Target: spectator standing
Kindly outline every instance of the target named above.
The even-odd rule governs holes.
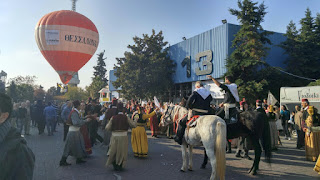
[[[290,120],[290,113],[287,109],[286,106],[282,105],[281,108],[280,114],[281,114],[282,125],[284,129],[285,137],[285,139],[290,140],[291,140],[291,136],[289,131],[288,128],[288,120]]]
[[[35,118],[35,113],[34,112],[36,108],[37,101],[34,101],[34,103],[31,107],[32,111],[31,112],[31,116],[32,126],[34,127],[38,126],[37,125]]]
[[[72,102],[70,101],[69,100],[65,106],[62,106],[63,109],[61,113],[61,117],[63,121],[64,125],[64,134],[63,141],[65,141],[68,133],[69,127],[66,122],[68,118],[70,113],[72,110]]]
[[[18,113],[19,105],[18,103],[14,103],[13,108],[11,115],[11,119],[10,117],[12,127],[18,128],[17,127],[17,120],[19,112]]]
[[[25,123],[25,135],[30,135],[30,131],[31,119],[32,110],[31,105],[29,100],[27,100],[26,103],[26,109],[27,111]]]
[[[276,123],[276,113],[275,115],[273,107],[271,104],[268,108],[268,114],[267,112],[268,119],[270,130],[271,142],[271,146],[272,150],[277,150],[278,140],[278,133]]]
[[[299,149],[305,146],[304,144],[305,134],[303,131],[302,126],[303,118],[303,114],[301,110],[300,106],[295,106],[295,109],[296,111],[294,119],[295,123],[295,128],[297,132],[297,144],[296,148]]]
[[[52,136],[53,134],[54,128],[54,124],[56,120],[57,116],[56,111],[57,110],[53,107],[51,102],[49,102],[47,107],[45,108],[43,113],[46,121],[47,130],[48,132],[48,136]]]
[[[45,128],[45,118],[43,114],[44,108],[45,108],[43,104],[42,100],[38,100],[36,105],[35,106],[34,113],[34,117],[38,127],[39,133],[39,135],[43,133]]]
[[[304,127],[305,135],[305,145],[306,155],[306,159],[310,161],[316,161],[320,153],[320,132],[310,132],[310,128],[317,126],[316,122],[318,117],[316,116],[317,112],[315,108],[313,106],[309,106],[307,110],[308,114],[308,116],[306,120],[305,121]]]
[[[18,110],[19,114],[18,112],[17,126],[20,132],[21,135],[22,133],[23,127],[25,126],[27,114],[26,104],[23,102],[22,101],[21,105]]]
[[[12,112],[12,101],[10,97],[0,92],[0,180],[21,180],[19,179],[27,180],[32,180],[33,176],[33,173],[35,158],[34,154],[28,146],[26,141],[17,130],[16,128],[12,127],[9,119]]]

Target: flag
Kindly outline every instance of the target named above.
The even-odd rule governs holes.
[[[278,101],[270,91],[268,93],[268,97],[267,101],[268,105],[276,105],[274,104],[278,103]]]
[[[157,98],[155,97],[157,96],[154,96],[154,100],[155,106],[157,106],[160,110],[160,107],[161,109],[160,104]]]

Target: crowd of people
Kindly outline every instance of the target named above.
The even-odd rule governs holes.
[[[0,152],[11,150],[2,148],[5,147],[17,148],[10,146],[12,138],[16,139],[15,143],[20,143],[19,147],[27,156],[27,162],[21,163],[22,169],[20,175],[33,176],[25,167],[33,168],[34,164],[34,156],[31,150],[26,146],[26,141],[19,134],[30,135],[30,127],[38,127],[39,136],[44,133],[47,126],[47,136],[53,136],[56,131],[57,124],[63,124],[63,141],[65,141],[64,150],[60,162],[60,166],[72,165],[66,161],[69,155],[76,158],[76,164],[85,163],[85,158],[92,154],[92,147],[99,142],[107,146],[108,150],[107,154],[108,158],[106,165],[113,165],[114,170],[122,170],[126,165],[128,153],[128,131],[131,127],[131,139],[132,149],[135,157],[142,158],[148,156],[148,140],[145,127],[150,128],[152,137],[157,138],[163,131],[159,125],[162,114],[163,107],[157,107],[154,102],[139,103],[133,100],[129,101],[125,104],[114,98],[111,103],[100,104],[97,99],[88,98],[87,102],[78,100],[72,101],[68,100],[59,104],[55,101],[49,102],[45,106],[41,99],[32,104],[28,101],[16,103],[12,103],[11,97],[0,93]],[[196,84],[196,88],[192,95],[188,98],[183,98],[179,104],[193,110],[195,115],[217,114],[227,120],[227,124],[238,120],[233,119],[233,109],[238,108],[238,112],[254,110],[265,114],[269,125],[271,144],[271,148],[276,151],[281,143],[280,134],[284,134],[286,140],[291,140],[291,135],[296,131],[297,139],[296,149],[304,148],[306,153],[306,159],[310,161],[314,161],[318,160],[315,170],[319,172],[320,168],[320,161],[318,157],[320,153],[320,138],[319,115],[316,108],[310,105],[308,99],[302,99],[301,106],[295,106],[295,111],[290,113],[286,106],[271,105],[267,103],[267,99],[262,100],[256,100],[256,107],[251,107],[244,97],[239,103],[239,99],[236,89],[232,89],[231,77],[226,77],[226,85],[222,84],[210,77],[219,87],[226,91],[225,101],[218,106],[209,106],[212,99],[210,94],[205,90],[200,82]],[[236,157],[244,157],[250,159],[248,151],[252,148],[248,139],[242,137],[238,139]],[[180,122],[177,133],[174,139],[180,144],[185,128],[185,120]],[[173,138],[174,133],[172,123],[167,127],[167,138]],[[103,137],[97,132],[100,126],[103,131]],[[9,154],[6,158],[11,162],[14,157]],[[231,144],[229,141],[227,151],[231,153]],[[14,174],[7,173],[6,177],[13,176],[18,176]],[[3,168],[9,172],[1,162],[0,163],[0,168]],[[2,153],[0,153],[1,160]]]

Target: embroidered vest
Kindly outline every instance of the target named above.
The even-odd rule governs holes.
[[[129,128],[128,119],[127,121],[127,116],[123,114],[119,114],[114,116],[113,115],[112,126],[112,131],[116,131],[118,130],[123,131],[127,131]]]

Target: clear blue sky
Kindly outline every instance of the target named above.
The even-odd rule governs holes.
[[[227,19],[228,23],[239,24],[236,18],[230,15],[228,8],[237,8],[237,0],[78,0],[76,11],[91,19],[98,29],[100,37],[100,43],[96,53],[106,50],[105,54],[107,57],[106,63],[108,72],[112,68],[116,57],[123,57],[123,53],[127,50],[127,44],[133,44],[132,36],[140,36],[144,33],[150,34],[152,29],[158,31],[162,30],[166,41],[172,45],[181,41],[183,37],[189,38],[220,25],[222,19]],[[8,79],[20,75],[34,75],[38,77],[37,82],[47,89],[52,86],[55,86],[60,80],[58,75],[43,57],[39,50],[35,41],[34,33],[35,25],[41,17],[50,12],[60,10],[71,10],[71,0],[66,0],[0,0],[0,70],[5,70],[8,74]],[[304,17],[304,14],[307,7],[311,9],[313,17],[320,12],[320,0],[266,0],[264,4],[268,7],[266,16],[263,25],[264,29],[278,32],[285,33],[286,27],[291,20],[298,24],[299,20]],[[97,56],[95,54],[88,63],[79,71],[80,81],[80,87],[84,87],[90,84],[93,73],[93,66],[96,65]]]

